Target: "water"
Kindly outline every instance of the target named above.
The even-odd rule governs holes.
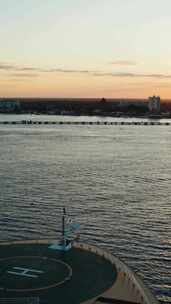
[[[54,238],[60,234],[61,218],[61,207],[66,206],[69,213],[81,223],[81,239],[91,244],[95,244],[109,250],[127,263],[144,281],[163,303],[171,303],[171,165],[171,126],[73,126],[69,125],[49,126],[6,126],[0,125],[0,229],[1,239],[15,239]],[[8,119],[17,120],[11,114]],[[0,115],[0,120],[4,119],[4,115]],[[39,116],[40,120],[46,118]],[[89,120],[96,118],[83,118]],[[22,116],[18,116],[19,121]]]

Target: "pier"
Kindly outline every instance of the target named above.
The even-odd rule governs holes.
[[[151,121],[40,121],[26,120],[23,120],[19,121],[0,121],[0,125],[105,125],[124,126],[171,126],[171,122]]]

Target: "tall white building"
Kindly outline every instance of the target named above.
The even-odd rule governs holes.
[[[148,98],[148,107],[150,112],[159,113],[160,111],[160,96],[155,96],[155,95],[153,96]]]

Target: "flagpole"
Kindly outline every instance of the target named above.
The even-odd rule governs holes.
[[[65,246],[65,219],[66,211],[64,207],[63,209],[62,224],[62,241],[64,248]]]

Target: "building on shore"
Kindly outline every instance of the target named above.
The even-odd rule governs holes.
[[[143,116],[148,115],[149,111],[149,103],[151,103],[151,100],[143,99],[129,99],[123,98],[108,99],[102,98],[39,98],[0,98],[0,113],[31,113],[38,114],[71,115],[83,115],[114,116],[118,117],[123,115],[130,116]],[[151,114],[158,114],[158,112],[150,110]],[[156,107],[151,106],[151,110]]]
[[[160,96],[155,96],[155,95],[153,96],[148,98],[148,107],[150,112],[156,113],[160,113],[160,106],[161,108],[160,103]]]
[[[19,110],[20,108],[20,102],[17,100],[10,100],[10,99],[8,100],[0,99],[0,112],[3,113],[12,113]]]

